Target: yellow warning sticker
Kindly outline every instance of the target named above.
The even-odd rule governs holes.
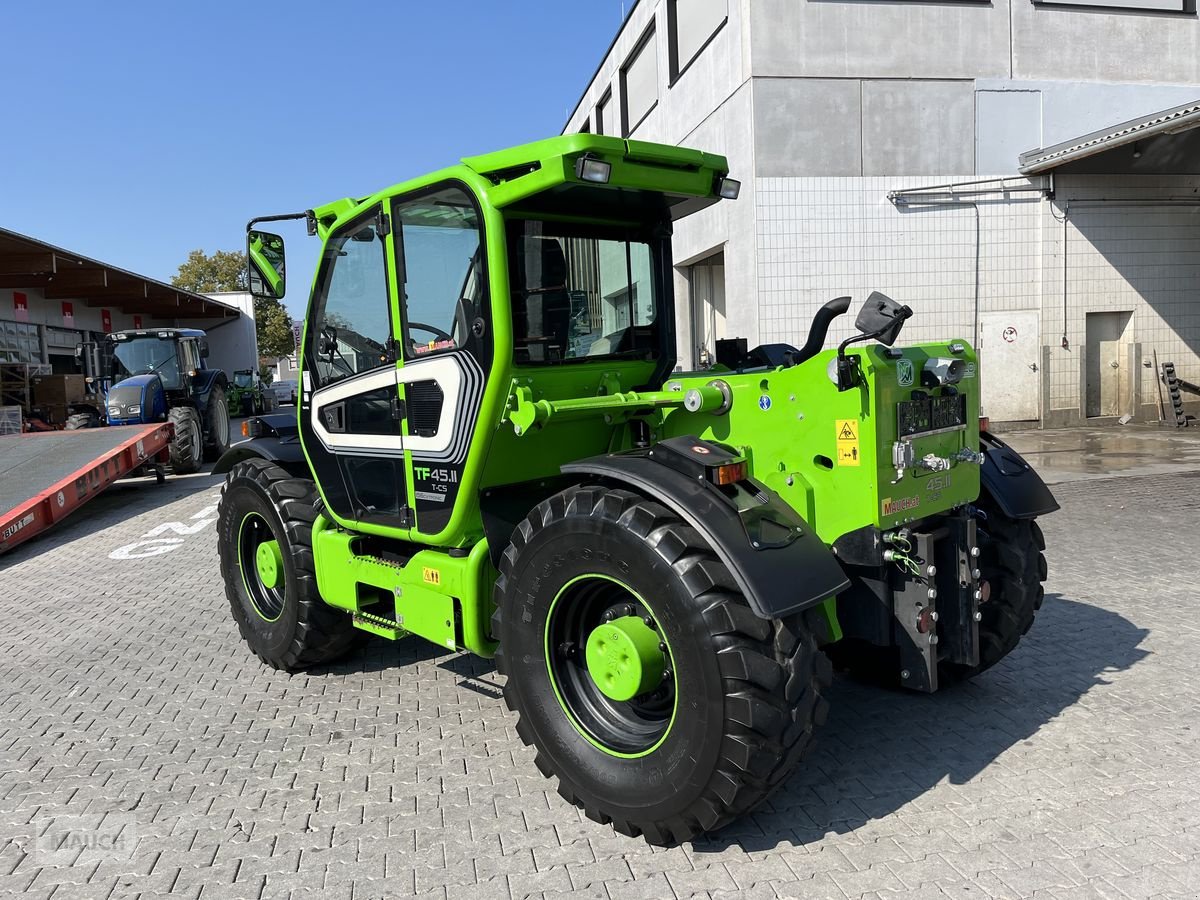
[[[423,580],[427,583],[436,585],[440,584],[440,571],[434,568],[428,567],[423,567]]]
[[[860,466],[859,435],[859,420],[836,420],[836,433],[837,461],[839,466]]]

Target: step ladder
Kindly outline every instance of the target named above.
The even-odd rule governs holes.
[[[1162,367],[1161,379],[1166,387],[1169,400],[1173,411],[1175,427],[1188,427],[1189,422],[1183,408],[1180,382],[1173,362],[1163,362]]]

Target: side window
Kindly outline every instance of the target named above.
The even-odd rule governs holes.
[[[394,202],[392,220],[404,319],[404,349],[407,358],[419,358],[432,353],[465,347],[472,338],[472,323],[487,314],[484,254],[479,216],[472,198],[461,188],[449,187],[411,199],[400,198]]]
[[[325,246],[321,292],[313,317],[315,325],[312,350],[319,384],[324,385],[388,364],[387,344],[391,337],[384,238],[377,233],[375,216],[360,220],[329,239]]]

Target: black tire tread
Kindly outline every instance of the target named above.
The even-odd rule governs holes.
[[[287,547],[282,549],[290,553],[296,574],[295,585],[299,602],[296,629],[285,652],[275,656],[266,654],[258,647],[240,612],[240,599],[230,579],[226,577],[226,593],[241,635],[258,658],[274,668],[292,672],[336,660],[352,648],[358,637],[348,614],[329,607],[320,596],[317,584],[312,545],[312,526],[317,516],[315,503],[319,495],[312,480],[293,477],[283,469],[265,459],[251,458],[234,465],[222,490],[221,504],[225,504],[225,486],[239,477],[246,477],[256,482],[272,501],[280,517],[286,535]],[[231,565],[237,566],[235,548]]]
[[[720,760],[705,790],[685,812],[669,821],[615,821],[611,814],[578,796],[570,779],[572,773],[557,771],[554,760],[537,747],[510,680],[504,687],[505,704],[518,715],[516,729],[523,742],[536,750],[535,763],[544,775],[557,778],[559,795],[582,809],[590,819],[630,836],[642,836],[652,845],[688,841],[704,832],[718,829],[763,801],[790,774],[812,743],[813,729],[825,719],[828,704],[821,692],[832,682],[832,667],[817,645],[814,628],[808,627],[805,612],[782,620],[762,620],[750,610],[727,569],[697,533],[661,504],[631,491],[595,485],[573,487],[538,504],[515,531],[503,555],[494,592],[493,636],[499,637],[515,564],[522,550],[538,532],[570,514],[605,518],[639,536],[672,566],[694,598],[701,623],[706,624],[715,643],[726,697],[724,731]],[[496,653],[497,670],[507,677],[509,672],[502,642]]]
[[[228,419],[229,415],[228,398],[224,388],[218,383],[214,383],[210,390],[204,414],[203,455],[205,461],[214,462],[228,449],[228,437],[225,444],[220,444],[216,427],[217,404],[212,401],[219,394],[225,401],[223,407],[225,411],[227,430],[228,435]]]
[[[193,436],[196,430],[201,428],[201,422],[197,410],[188,406],[176,406],[169,409],[168,418],[175,428],[169,449],[170,461],[174,474],[189,474],[197,471],[200,467],[203,456],[202,441],[200,454],[194,459],[190,456]]]

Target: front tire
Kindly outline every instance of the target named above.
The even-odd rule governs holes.
[[[782,620],[762,620],[752,612],[726,569],[699,534],[659,503],[628,491],[593,485],[569,489],[540,504],[517,529],[502,559],[492,633],[498,638],[497,667],[507,678],[503,696],[518,716],[517,734],[537,751],[535,762],[544,775],[557,779],[559,793],[594,820],[655,844],[680,842],[725,825],[763,800],[796,766],[828,709],[821,690],[830,683],[831,669],[802,613]],[[644,622],[662,638],[661,681],[637,687],[645,692],[623,702],[605,694],[591,658],[592,633],[619,619]]]
[[[263,459],[253,458],[234,465],[223,488],[218,513],[219,553],[227,598],[241,634],[253,653],[270,666],[290,672],[338,659],[353,646],[356,635],[349,615],[326,605],[318,592],[312,548],[312,529],[316,516],[317,491],[311,480],[291,477],[286,471]]]
[[[196,472],[200,468],[203,453],[201,429],[201,422],[197,412],[193,407],[179,406],[169,409],[168,420],[174,427],[173,435],[169,450],[170,461],[174,474],[188,474]]]
[[[71,414],[64,423],[64,430],[77,430],[94,427],[99,427],[100,423],[99,416],[93,412]]]
[[[204,461],[215,462],[229,448],[230,434],[229,409],[225,392],[220,384],[214,384],[210,390],[205,412]]]

